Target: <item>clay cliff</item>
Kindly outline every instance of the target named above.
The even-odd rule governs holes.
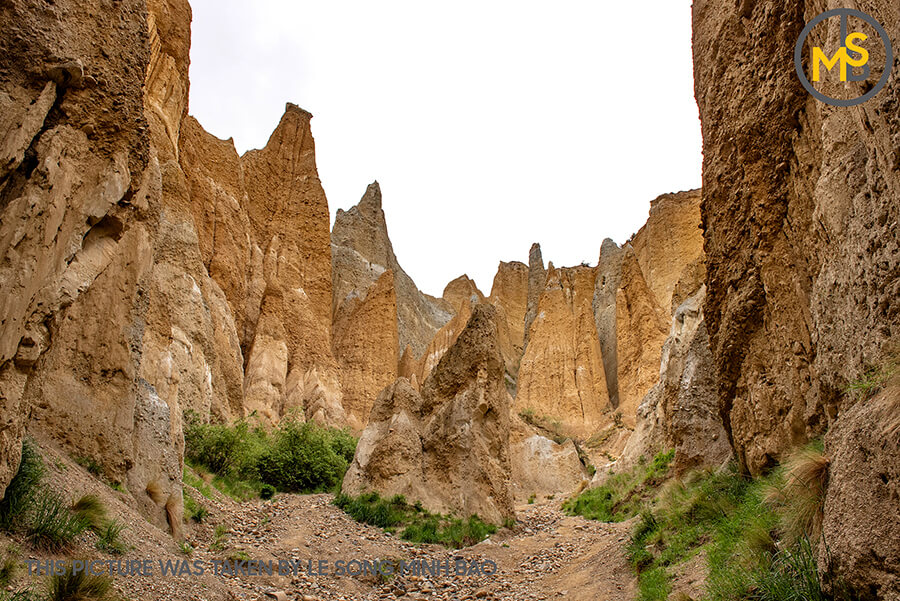
[[[513,516],[509,452],[510,420],[509,399],[504,382],[504,368],[498,341],[495,308],[480,303],[473,308],[469,322],[422,385],[421,395],[402,377],[380,394],[372,410],[370,421],[359,442],[354,460],[344,479],[342,490],[353,495],[374,489],[388,496],[403,494],[410,500],[420,501],[431,511],[466,516],[475,514],[495,524]]]
[[[894,301],[900,292],[900,266],[896,260],[900,186],[896,140],[900,134],[900,82],[895,75],[877,96],[851,110],[836,110],[817,101],[803,89],[794,71],[793,48],[805,23],[832,6],[823,0],[798,3],[771,1],[736,5],[722,0],[705,0],[694,3],[695,88],[703,128],[704,156],[702,212],[708,275],[704,311],[721,387],[719,396],[726,428],[743,465],[755,473],[773,464],[784,450],[822,432],[840,412],[845,385],[876,362],[886,341],[900,334],[900,306]],[[856,6],[882,22],[892,40],[900,39],[900,25],[894,1],[870,0]],[[816,28],[808,44],[821,45],[828,28]],[[748,57],[737,62],[724,56]]]
[[[815,100],[801,85],[794,71],[793,49],[806,22],[836,5],[823,0],[795,3],[774,0],[736,3],[723,0],[698,0],[693,4],[695,88],[703,128],[704,152],[702,204],[707,292],[703,307],[718,384],[719,410],[727,435],[743,467],[754,474],[768,469],[792,447],[826,431],[826,456],[831,460],[825,500],[825,535],[833,555],[830,562],[820,556],[820,566],[853,584],[865,599],[897,596],[897,549],[884,529],[897,526],[880,500],[896,496],[896,385],[861,406],[854,395],[844,394],[849,384],[883,361],[900,334],[900,272],[898,230],[900,219],[900,127],[898,57],[884,90],[854,108],[836,108]],[[900,18],[895,1],[867,0],[854,5],[880,22],[893,42],[900,39]],[[823,46],[839,27],[814,28],[806,45]],[[838,97],[837,80],[821,82],[826,92]]]
[[[338,210],[331,235],[332,254],[333,302],[334,311],[347,296],[366,288],[385,270],[391,270],[394,274],[397,303],[398,342],[400,350],[410,347],[412,356],[420,358],[435,334],[453,316],[446,309],[420,292],[412,280],[400,266],[389,238],[382,202],[380,186],[375,182],[368,187],[359,204],[346,211]]]

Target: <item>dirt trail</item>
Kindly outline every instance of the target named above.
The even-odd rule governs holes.
[[[430,545],[414,545],[374,527],[362,525],[331,504],[332,495],[278,495],[274,500],[239,503],[215,493],[210,500],[191,487],[185,489],[210,510],[203,523],[186,525],[186,539],[195,550],[186,555],[172,539],[141,517],[129,496],[114,491],[90,475],[47,441],[41,441],[52,486],[75,498],[87,493],[99,494],[113,516],[129,525],[122,538],[132,549],[124,556],[112,556],[95,550],[96,535],[87,532],[62,559],[139,560],[188,561],[204,568],[204,572],[161,577],[157,566],[153,576],[116,576],[116,588],[129,600],[260,600],[276,598],[304,601],[396,600],[517,600],[630,601],[636,597],[635,578],[623,555],[630,524],[604,524],[562,514],[557,499],[517,507],[518,523],[513,530],[503,529],[485,542],[457,551]],[[494,574],[395,575],[389,579],[378,576],[338,574],[340,564],[352,560],[421,561],[451,569],[456,561],[497,568]],[[215,562],[249,560],[298,561],[303,568],[293,575],[214,574]],[[33,550],[20,535],[13,540],[0,536],[0,544],[16,543],[23,551],[23,559],[46,560],[52,557]],[[320,561],[327,562],[322,574],[308,573]],[[285,596],[270,596],[279,591]]]

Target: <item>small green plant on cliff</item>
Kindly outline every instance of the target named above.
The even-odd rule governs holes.
[[[409,504],[401,494],[385,500],[374,492],[369,492],[356,497],[341,493],[335,496],[334,504],[346,512],[357,521],[379,527],[392,532],[402,528],[401,538],[411,542],[437,544],[452,548],[460,548],[478,543],[497,531],[497,526],[484,522],[476,515],[472,515],[466,520],[451,516],[430,513],[422,507],[420,503]]]
[[[845,391],[848,395],[857,400],[866,400],[879,392],[896,376],[900,373],[900,348],[900,344],[887,350],[881,363],[869,368],[855,380],[849,383]]]

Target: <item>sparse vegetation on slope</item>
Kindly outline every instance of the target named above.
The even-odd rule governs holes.
[[[623,521],[639,514],[653,497],[656,490],[668,475],[670,463],[674,457],[674,451],[669,451],[655,456],[651,462],[643,462],[634,470],[613,475],[601,486],[589,489],[577,496],[566,501],[562,508],[571,515],[580,515],[589,519],[610,522]]]
[[[453,548],[460,548],[478,543],[497,531],[497,526],[483,522],[477,515],[472,515],[466,520],[454,517],[430,513],[419,503],[409,504],[401,494],[388,499],[383,499],[374,491],[355,497],[341,493],[336,496],[334,503],[357,521],[382,528],[390,532],[394,532],[401,529],[401,538],[410,542],[439,544]]]
[[[260,427],[251,428],[245,420],[231,425],[200,423],[194,416],[188,416],[185,432],[185,458],[193,467],[206,469],[216,475],[212,483],[222,492],[239,500],[258,496],[266,485],[283,492],[310,493],[333,489],[341,480],[355,452],[356,439],[348,432],[290,418],[284,419],[279,426],[270,432]]]
[[[821,519],[828,465],[818,442],[794,452],[780,468],[761,478],[752,479],[743,475],[732,465],[722,469],[690,472],[682,478],[664,481],[673,453],[658,455],[652,462],[629,472],[614,475],[603,486],[586,491],[563,506],[568,512],[603,521],[621,521],[640,514],[627,549],[628,558],[638,575],[641,601],[666,600],[671,591],[670,568],[686,561],[702,551],[706,554],[709,571],[707,594],[710,601],[753,599],[761,601],[820,600],[848,600],[853,598],[837,583],[824,584],[814,561],[821,538]]]

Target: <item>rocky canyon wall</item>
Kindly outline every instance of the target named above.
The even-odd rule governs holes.
[[[886,342],[900,333],[900,263],[897,259],[900,186],[900,85],[895,54],[894,74],[884,89],[871,100],[852,108],[831,107],[814,99],[802,87],[794,71],[793,48],[805,23],[837,3],[815,0],[799,3],[775,1],[734,3],[723,0],[704,0],[693,3],[695,87],[703,127],[704,161],[702,212],[708,275],[704,310],[721,388],[719,395],[724,423],[742,464],[754,473],[772,465],[784,450],[822,432],[838,415],[845,386],[878,361]],[[900,38],[900,15],[895,1],[867,0],[854,5],[881,22],[894,42]],[[816,28],[808,44],[824,45],[827,28]]]

